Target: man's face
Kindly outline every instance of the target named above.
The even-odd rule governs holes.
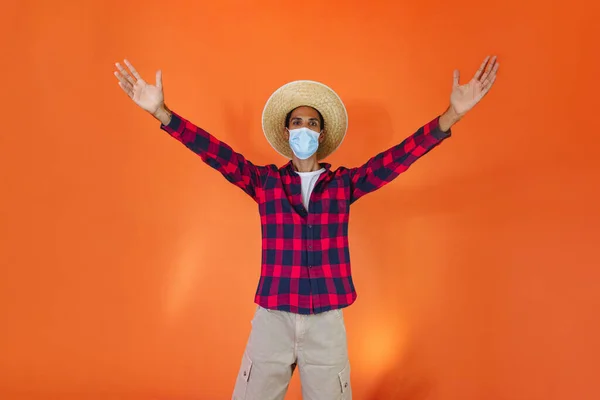
[[[322,143],[324,136],[324,132],[321,132],[322,130],[321,122],[318,111],[313,108],[307,106],[299,107],[292,111],[287,128],[286,133],[286,139],[289,140],[289,130],[297,129],[305,127],[310,129],[316,132],[320,132],[319,138],[319,143]]]

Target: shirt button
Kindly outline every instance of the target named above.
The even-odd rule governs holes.
[[[308,228],[311,229],[312,229],[312,225],[308,225]]]
[[[309,244],[308,247],[310,249],[312,249],[312,245]]]

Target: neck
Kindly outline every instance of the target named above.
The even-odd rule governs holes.
[[[312,172],[321,169],[321,167],[318,162],[315,156],[313,156],[305,160],[301,160],[294,156],[292,162],[297,172]]]

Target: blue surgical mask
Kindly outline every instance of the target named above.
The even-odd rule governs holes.
[[[304,160],[309,158],[316,153],[319,145],[318,139],[321,134],[308,128],[304,127],[297,129],[289,130],[289,142],[292,150],[298,159]]]

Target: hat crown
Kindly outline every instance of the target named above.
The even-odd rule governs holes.
[[[267,139],[277,152],[287,158],[292,158],[292,151],[285,137],[285,120],[290,111],[302,106],[309,106],[319,111],[323,117],[324,123],[324,139],[316,153],[319,160],[324,159],[336,150],[342,142],[347,131],[348,121],[347,111],[340,97],[331,88],[320,82],[309,80],[297,80],[283,85],[274,92],[267,101],[263,110],[262,121],[263,131]]]

